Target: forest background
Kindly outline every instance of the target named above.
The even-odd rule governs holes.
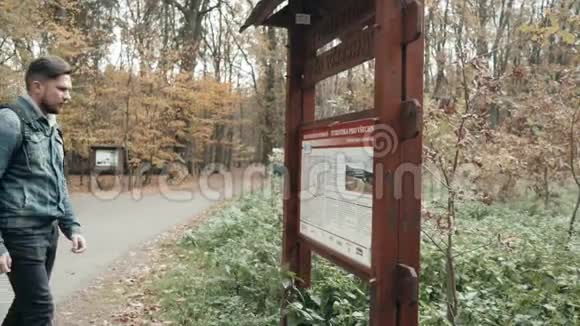
[[[127,149],[127,164],[130,174],[160,171],[169,166],[178,166],[187,174],[197,174],[208,165],[219,164],[227,168],[244,166],[254,162],[267,164],[274,148],[283,146],[287,34],[283,29],[257,28],[239,34],[239,29],[257,1],[187,0],[1,0],[0,10],[0,102],[10,101],[23,91],[23,72],[33,57],[45,54],[61,55],[74,65],[74,99],[59,119],[66,135],[68,173],[84,175],[89,172],[89,154],[92,145],[120,145]],[[571,0],[426,0],[425,5],[425,165],[429,175],[452,194],[460,194],[488,202],[509,199],[522,189],[534,191],[548,205],[553,192],[563,183],[580,188],[578,149],[579,105],[579,2]],[[371,61],[321,82],[316,89],[316,117],[321,118],[372,108],[374,86],[374,62]]]
[[[34,57],[46,54],[61,55],[74,66],[73,100],[58,119],[66,135],[68,173],[87,175],[91,145],[119,145],[127,148],[129,173],[161,171],[170,164],[194,176],[209,165],[218,164],[226,168],[243,167],[251,163],[271,163],[273,149],[283,145],[286,71],[286,31],[267,27],[251,29],[242,34],[238,32],[257,0],[0,0],[0,103],[11,101],[23,91],[23,72]],[[429,274],[429,260],[424,260],[425,277],[440,278],[446,320],[453,325],[458,317],[460,302],[466,302],[465,274],[457,274],[458,247],[453,243],[462,230],[456,220],[460,204],[479,202],[475,215],[491,205],[524,199],[567,216],[565,223],[553,216],[557,237],[573,238],[580,202],[580,87],[580,57],[578,51],[580,29],[580,2],[572,0],[425,0],[424,194],[424,238],[445,262],[441,274]],[[373,60],[319,83],[316,88],[316,117],[321,118],[373,108],[374,65]],[[501,231],[481,233],[477,235],[495,242],[509,252],[518,240],[528,239],[518,234],[500,236]],[[571,304],[562,316],[575,316],[578,308]],[[559,243],[562,255],[577,247]],[[578,291],[577,277],[575,286],[566,280],[566,288]],[[543,309],[550,315],[555,306],[548,304]],[[523,221],[506,218],[514,226]],[[541,213],[544,223],[551,213]],[[520,216],[535,216],[528,210]],[[566,275],[579,275],[570,269]],[[545,272],[553,276],[553,268]]]
[[[121,145],[127,149],[129,169],[138,170],[144,165],[162,168],[169,163],[180,162],[193,174],[212,162],[231,167],[256,162],[267,163],[273,148],[282,146],[285,99],[286,32],[272,28],[251,29],[242,35],[237,31],[257,1],[187,0],[52,0],[36,1],[2,0],[0,7],[0,102],[10,101],[23,91],[22,73],[32,58],[44,54],[61,55],[74,65],[74,100],[59,119],[66,136],[69,172],[87,174],[90,145],[99,144]],[[459,166],[469,162],[478,169],[479,178],[499,187],[492,196],[511,191],[519,178],[531,181],[538,192],[549,198],[550,182],[573,178],[577,145],[575,131],[578,124],[578,62],[579,4],[571,0],[478,0],[474,1],[426,0],[425,5],[426,50],[425,63],[426,158],[446,171],[453,168],[455,150],[459,148]],[[372,108],[374,67],[372,61],[321,82],[317,88],[316,113],[319,118]]]

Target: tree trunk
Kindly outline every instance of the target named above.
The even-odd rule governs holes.
[[[78,166],[80,167],[80,186],[84,186],[84,180],[85,172],[90,169],[84,167],[83,161],[85,161],[81,158],[79,159],[80,163]],[[90,164],[90,159],[86,164],[88,168]],[[90,172],[89,173],[90,175]]]
[[[352,69],[349,69],[347,73],[347,91],[346,100],[348,107],[348,112],[353,112],[357,110],[355,106],[355,97],[354,82],[353,78],[354,78]]]
[[[502,40],[504,33],[506,29],[509,24],[514,1],[512,0],[508,0],[506,5],[506,0],[502,0],[501,7],[501,11],[499,19],[499,24],[498,28],[496,32],[496,37],[492,48],[493,52],[492,58],[493,62],[494,72],[494,76],[499,77],[504,73],[505,69],[505,65],[502,64],[501,59],[502,58],[499,46]],[[511,47],[508,39],[507,45],[507,49],[505,51],[509,57],[510,46]]]
[[[548,209],[549,206],[550,194],[549,184],[548,171],[549,173],[548,168],[549,167],[545,166],[544,171],[543,185],[544,193],[544,208],[547,209]]]
[[[424,72],[424,89],[425,93],[429,93],[431,89],[431,76],[430,72],[431,66],[431,52],[430,54],[431,48],[431,26],[433,23],[433,8],[431,7],[428,12],[426,19],[425,26],[426,36],[425,34],[424,65],[425,63]]]
[[[275,53],[277,45],[277,38],[275,28],[269,27],[267,31],[268,41],[269,57],[266,61],[265,78],[265,89],[264,93],[265,97],[263,114],[262,143],[261,163],[267,164],[274,145],[274,114],[276,111],[276,76]]]
[[[487,44],[488,38],[485,33],[487,29],[487,25],[489,17],[488,11],[489,7],[488,0],[477,0],[478,7],[477,9],[479,21],[479,28],[476,43],[476,52],[477,56],[489,56],[488,43]]]
[[[202,22],[204,17],[210,11],[209,5],[210,1],[206,0],[189,0],[182,4],[176,0],[165,0],[165,2],[175,7],[182,13],[184,24],[180,33],[181,39],[184,45],[181,50],[181,69],[185,72],[190,73],[193,79],[193,73],[197,64],[198,53],[203,34]]]
[[[580,185],[578,185],[578,195],[575,207],[573,212],[572,215],[569,228],[569,238],[571,239],[573,235],[574,231],[574,226],[575,222],[580,206]]]
[[[575,127],[577,122],[578,114],[580,111],[576,110],[573,115],[572,120],[570,127],[569,133],[570,149],[570,170],[573,178],[578,188],[578,195],[575,207],[571,218],[569,230],[569,237],[571,241],[574,231],[574,225],[579,208],[580,204],[580,179],[576,172],[576,156],[577,150],[576,135],[576,131]]]
[[[447,214],[448,220],[448,238],[446,252],[446,284],[447,292],[446,290],[447,310],[447,319],[452,325],[456,325],[456,319],[458,312],[458,307],[459,305],[457,297],[457,292],[454,257],[454,243],[453,238],[454,234],[455,214],[455,198],[453,193],[450,192],[448,202],[448,210]]]

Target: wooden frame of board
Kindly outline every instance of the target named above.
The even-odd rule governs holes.
[[[288,5],[277,11],[285,0],[262,0],[256,7],[242,28],[261,25],[288,28],[287,106],[285,116],[285,166],[287,170],[284,204],[283,265],[297,275],[297,286],[309,288],[311,281],[311,255],[315,253],[370,283],[370,326],[418,325],[418,275],[420,264],[421,181],[422,143],[423,62],[424,58],[423,3],[419,0],[288,0]],[[306,216],[300,195],[304,190],[305,141],[317,136],[321,137],[317,142],[307,144],[309,154],[313,144],[346,143],[351,140],[359,146],[371,137],[370,146],[374,149],[371,160],[373,165],[372,204],[370,209],[369,254],[368,262],[354,259],[344,252],[306,235],[301,217]],[[318,82],[363,63],[375,58],[375,80],[374,109],[368,110],[315,121],[315,89]],[[380,143],[385,141],[385,135],[392,138],[388,152],[381,151]],[[338,38],[338,45],[327,50],[328,43]],[[339,138],[326,140],[327,131]],[[287,325],[284,317],[280,324]]]

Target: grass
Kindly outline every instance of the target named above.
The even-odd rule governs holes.
[[[288,310],[291,325],[366,325],[368,317],[368,288],[362,282],[322,259],[315,258],[313,270],[313,289],[301,292],[292,289],[285,298],[283,288],[289,286],[290,275],[279,269],[281,241],[281,202],[279,197],[258,193],[244,197],[217,213],[203,226],[190,232],[178,245],[177,249],[183,257],[165,277],[155,282],[151,291],[160,298],[163,316],[178,325],[223,326],[277,325],[280,318],[280,305],[287,299],[290,303]],[[477,203],[464,203],[459,207],[458,226],[455,246],[460,306],[459,325],[576,325],[580,323],[580,243],[576,237],[571,243],[566,238],[569,213],[556,208],[546,211],[531,201],[520,203],[510,203],[487,206]],[[424,237],[422,244],[422,262],[420,299],[421,325],[445,325],[444,255],[438,247],[444,236],[433,219],[423,222]]]

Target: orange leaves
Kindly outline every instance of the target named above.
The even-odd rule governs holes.
[[[240,102],[240,97],[233,92],[230,85],[218,82],[212,79],[191,80],[187,75],[183,74],[177,76],[173,82],[162,89],[162,93],[164,97],[174,104],[176,108],[180,108],[184,113],[190,117],[200,114],[202,112],[208,113],[213,115],[226,116],[230,115],[236,104]]]
[[[95,78],[96,82],[92,87],[83,88],[78,100],[68,112],[63,122],[68,131],[82,138],[89,135],[99,143],[113,143],[127,146],[133,167],[147,162],[160,167],[179,158],[179,153],[186,145],[195,143],[201,146],[210,143],[217,127],[234,124],[233,112],[237,109],[240,97],[231,90],[231,86],[210,79],[192,80],[187,74],[175,75],[169,82],[162,73],[149,72],[138,75],[109,67]],[[79,147],[84,148],[95,142],[78,142]],[[82,148],[74,148],[80,152]]]

